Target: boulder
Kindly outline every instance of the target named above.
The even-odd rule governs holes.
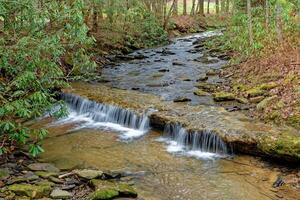
[[[89,180],[101,177],[103,173],[102,171],[98,170],[86,169],[82,169],[84,170],[74,170],[74,173],[80,177],[85,179]]]
[[[72,197],[73,196],[72,193],[69,192],[64,190],[59,189],[55,189],[51,192],[50,196],[51,198],[56,199],[68,199]]]
[[[88,200],[107,200],[115,198],[119,196],[119,194],[118,190],[114,189],[104,189],[102,190],[98,190],[92,193],[88,198]]]
[[[261,88],[253,88],[251,89],[247,91],[246,90],[246,94],[248,98],[262,96],[265,94],[265,91],[260,89]]]
[[[118,187],[119,195],[122,197],[128,197],[135,198],[139,195],[138,194],[133,187],[127,184],[119,184]]]
[[[211,94],[200,89],[199,89],[193,92],[195,94],[193,95],[200,96],[208,96]]]
[[[254,97],[249,99],[250,103],[258,103],[262,101],[265,97],[263,96],[256,96],[258,97]]]
[[[269,97],[268,97],[263,100],[258,104],[257,103],[256,109],[257,107],[257,110],[261,111],[265,109],[266,107],[267,109],[267,107],[273,100],[277,98],[276,94],[275,96]]]
[[[16,194],[20,196],[26,196],[34,198],[41,198],[44,196],[48,196],[51,191],[51,187],[47,185],[39,185],[21,184],[15,184],[8,186],[8,190],[15,193]]]
[[[55,172],[59,172],[60,170],[53,165],[48,163],[35,163],[28,165],[28,168],[33,171],[40,171]]]
[[[217,88],[216,85],[208,83],[202,82],[198,83],[194,86],[196,87],[203,90],[203,91],[210,92],[214,92],[216,89]]]
[[[230,101],[235,100],[235,98],[234,94],[226,92],[217,92],[219,93],[214,93],[213,95],[213,99],[218,102],[223,101]]]
[[[39,171],[35,172],[36,175],[43,178],[49,178],[51,176],[56,177],[54,176],[58,176],[58,173],[54,172]]]

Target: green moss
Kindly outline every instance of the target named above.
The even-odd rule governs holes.
[[[51,191],[51,187],[48,185],[39,185],[21,184],[14,184],[9,186],[8,185],[8,190],[9,190],[14,193],[21,196],[26,196],[31,197],[33,193],[36,193],[35,197],[37,198],[41,198],[41,197],[49,195],[50,191]]]
[[[295,92],[296,94],[300,94],[300,86],[299,86],[295,88]]]
[[[291,115],[293,116],[289,116],[287,119],[287,124],[288,124],[296,128],[300,129],[300,116],[298,115],[299,116],[295,115]]]
[[[194,90],[194,95],[201,96],[209,96],[210,94],[209,93],[204,91],[200,89],[199,89],[195,91]]]
[[[294,135],[291,133],[284,133],[280,135],[276,137],[277,136],[268,136],[262,137],[259,144],[259,148],[264,152],[268,154],[272,155],[276,157],[283,157],[288,160],[295,161],[299,160],[300,158],[300,136],[298,135]]]
[[[233,90],[237,92],[241,91],[245,91],[249,88],[245,85],[241,84],[234,84],[233,86]]]
[[[104,189],[102,190],[98,190],[94,192],[90,195],[88,199],[91,200],[107,200],[112,199],[119,196],[119,192],[115,189]]]
[[[120,196],[125,197],[131,197],[136,198],[138,195],[134,188],[127,184],[121,184],[118,186],[118,190],[120,194]]]
[[[58,174],[54,172],[48,172],[42,171],[39,171],[35,172],[36,175],[41,177],[44,178],[49,178],[51,176],[57,176]]]
[[[249,97],[255,97],[264,95],[266,92],[263,90],[262,90],[258,87],[254,88],[251,89],[246,91],[246,95]]]
[[[272,102],[277,98],[277,96],[274,96],[266,98],[263,100],[258,104],[257,105],[257,110],[261,111],[267,108],[270,104]]]
[[[223,92],[218,92],[213,94],[213,99],[216,101],[226,101],[235,100],[235,95],[231,93]]]
[[[260,89],[263,90],[270,90],[275,88],[279,85],[278,84],[274,82],[269,82],[271,83],[265,83],[259,86]]]

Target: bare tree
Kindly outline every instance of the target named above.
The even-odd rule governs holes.
[[[178,14],[178,0],[174,0],[173,14],[173,15],[177,16]]]
[[[276,29],[278,41],[281,42],[283,41],[282,28],[282,20],[281,15],[282,11],[282,7],[279,1],[277,1],[276,4]]]
[[[251,47],[253,44],[253,34],[252,21],[251,6],[251,0],[247,0],[247,8],[248,24],[249,40]]]
[[[183,0],[183,15],[187,15],[187,0]]]
[[[219,14],[219,0],[215,0],[216,6],[216,13]]]
[[[210,14],[210,0],[207,0],[207,14]]]

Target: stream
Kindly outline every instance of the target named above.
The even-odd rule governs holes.
[[[155,111],[149,110],[140,115],[129,110],[120,108],[116,106],[98,103],[77,95],[63,93],[62,98],[68,105],[69,113],[67,117],[57,120],[50,118],[43,118],[38,125],[45,127],[49,130],[49,136],[44,142],[45,153],[40,157],[43,162],[51,162],[61,169],[80,168],[97,168],[103,170],[121,170],[135,173],[130,177],[141,198],[155,200],[187,200],[220,199],[232,200],[245,199],[249,200],[282,199],[284,194],[285,199],[295,199],[295,193],[288,191],[280,191],[272,186],[280,173],[279,169],[258,158],[244,155],[237,155],[217,136],[210,132],[190,133],[178,124],[171,124],[165,127],[165,131],[159,131],[152,128],[147,114]],[[108,66],[103,70],[104,85],[127,90],[135,90],[160,96],[161,101],[171,101],[179,97],[184,97],[190,99],[189,105],[215,105],[211,96],[198,96],[194,94],[195,86],[199,81],[199,77],[208,76],[202,79],[211,84],[219,84],[225,81],[209,71],[221,69],[227,62],[218,55],[206,52],[199,42],[205,38],[220,34],[216,32],[208,32],[175,39],[170,45],[153,49],[140,50],[120,59],[114,66]],[[85,87],[86,91],[93,93],[93,87]],[[78,86],[74,85],[75,91]]]

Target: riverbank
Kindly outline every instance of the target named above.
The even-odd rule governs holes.
[[[118,170],[112,171],[102,171],[98,169],[81,169],[65,169],[61,170],[51,163],[41,163],[36,160],[31,159],[30,157],[21,151],[15,151],[14,154],[11,154],[8,161],[0,163],[0,198],[7,200],[20,199],[24,200],[27,199],[83,199],[94,200],[120,198],[129,198],[139,199],[136,191],[131,180],[134,176],[138,176],[139,173]]]

